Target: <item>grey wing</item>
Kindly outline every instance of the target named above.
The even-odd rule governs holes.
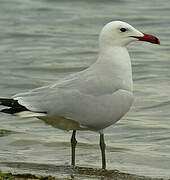
[[[77,94],[85,89],[89,89],[89,86],[84,84],[84,82],[82,76],[82,71],[78,73],[74,74],[66,78],[61,81],[59,81],[55,84],[34,89],[24,93],[19,93],[12,97],[13,99],[19,101],[17,102],[31,111],[40,112],[51,112],[54,108],[55,106],[55,109],[56,113],[58,109],[61,110],[64,105],[65,107],[69,98],[72,100],[76,95]],[[87,75],[85,79],[88,79]]]
[[[16,94],[16,95],[12,97],[13,99],[19,101],[17,102],[23,106],[25,106],[28,110],[38,112],[48,112],[52,105],[54,107],[55,102],[57,102],[59,107],[61,101],[62,104],[64,94],[64,90],[56,87],[57,86],[53,87],[54,85],[52,86],[48,86],[35,89],[25,93]]]

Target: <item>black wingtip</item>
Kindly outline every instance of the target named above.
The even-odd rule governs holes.
[[[21,106],[18,102],[17,100],[4,98],[0,98],[0,105],[1,105],[9,107],[17,107]]]
[[[10,114],[14,114],[19,113],[25,111],[31,111],[24,106],[19,104],[17,100],[4,98],[0,98],[0,105],[5,106],[6,106],[8,107],[1,110],[0,111],[0,112]],[[46,112],[38,112],[41,113],[48,113]]]
[[[24,107],[25,108],[21,107],[16,107],[18,108],[6,108],[1,110],[0,112],[9,114],[13,114],[18,113],[24,111],[29,111]]]
[[[29,110],[25,107],[19,104],[17,100],[12,99],[0,98],[0,105],[9,107],[11,108],[6,108],[1,110],[0,112],[11,114],[20,113],[18,112],[27,111]]]

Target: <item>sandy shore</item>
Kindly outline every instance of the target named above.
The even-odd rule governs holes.
[[[115,170],[104,170],[91,168],[81,167],[77,167],[74,169],[68,166],[60,166],[52,167],[54,172],[52,173],[53,175],[49,175],[50,171],[47,170],[46,165],[38,165],[39,169],[43,170],[42,168],[44,168],[44,170],[47,174],[48,175],[37,175],[30,173],[26,173],[20,174],[22,173],[4,173],[0,172],[0,180],[25,180],[27,179],[32,180],[70,180],[74,179],[79,180],[79,179],[84,180],[86,179],[87,180],[112,180],[112,179],[117,180],[164,180],[160,178],[159,179],[141,176],[125,173]],[[54,173],[55,174],[57,175],[54,176]]]

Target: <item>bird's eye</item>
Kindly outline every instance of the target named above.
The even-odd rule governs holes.
[[[122,32],[126,32],[128,30],[125,28],[120,28],[121,33]]]

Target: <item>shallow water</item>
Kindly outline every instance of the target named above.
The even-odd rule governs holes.
[[[162,177],[166,178],[170,177],[170,94],[170,59],[169,55],[170,45],[170,35],[169,31],[170,27],[170,2],[167,0],[162,1],[154,0],[146,1],[124,0],[109,0],[105,1],[99,0],[88,1],[68,0],[39,0],[35,1],[31,0],[15,0],[11,1],[1,0],[0,5],[0,78],[0,93],[2,97],[10,96],[16,93],[52,83],[61,78],[69,74],[85,69],[96,60],[98,51],[98,35],[103,25],[112,20],[122,20],[127,22],[144,32],[153,34],[160,38],[162,46],[158,46],[143,42],[131,44],[129,47],[133,68],[134,89],[135,101],[129,113],[120,121],[115,125],[105,130],[105,138],[107,146],[107,163],[108,169],[115,169],[124,172],[154,177]],[[23,119],[3,114],[0,115],[0,129],[8,130],[7,135],[0,135],[0,162],[18,162],[32,163],[62,166],[66,166],[70,164],[70,132],[65,132],[46,125],[41,121],[36,119]],[[95,168],[100,168],[101,164],[100,153],[98,145],[98,133],[89,132],[78,132],[77,138],[78,144],[76,154],[76,165]],[[0,169],[7,169],[15,171],[12,167],[7,168],[5,164],[1,163]]]

